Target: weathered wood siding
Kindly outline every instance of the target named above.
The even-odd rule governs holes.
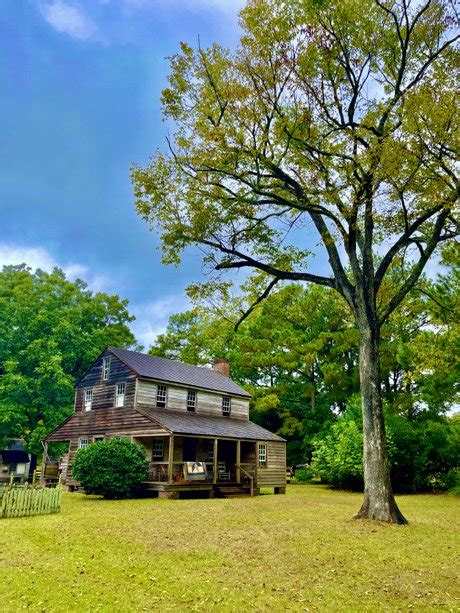
[[[267,467],[257,467],[257,487],[272,486],[285,486],[286,482],[286,446],[285,442],[266,442],[267,450]]]
[[[135,437],[145,435],[166,434],[166,431],[132,408],[121,407],[117,408],[112,407],[108,409],[101,409],[85,412],[75,412],[69,420],[47,438],[48,442],[57,441],[70,441],[67,471],[65,483],[74,483],[72,476],[72,466],[75,455],[79,448],[80,438],[88,438],[88,442],[92,443],[95,437],[111,438],[117,436]]]
[[[206,415],[222,415],[222,398],[223,394],[205,391],[194,388],[189,389],[196,389],[197,395],[197,400],[196,413]],[[148,408],[156,408],[156,403],[157,383],[150,381],[139,379],[138,384],[136,406]],[[164,384],[167,388],[166,408],[173,410],[187,411],[187,389],[189,388]],[[231,396],[231,418],[249,419],[249,400],[242,398]]]
[[[124,408],[132,408],[134,404],[136,381],[136,374],[114,355],[110,351],[106,350],[92,366],[76,386],[75,412],[84,412],[84,396],[87,389],[93,389],[92,411],[114,407],[115,403],[116,384],[126,382]],[[110,370],[110,374],[108,380],[104,381],[102,379],[103,358],[109,355],[111,359]]]

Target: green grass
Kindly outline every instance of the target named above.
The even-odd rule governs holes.
[[[129,610],[232,611],[332,610],[337,611],[416,610],[454,610],[460,605],[458,585],[458,523],[459,499],[448,495],[401,496],[397,501],[411,523],[403,527],[350,519],[360,506],[361,495],[331,491],[319,486],[290,486],[286,496],[262,496],[251,499],[105,501],[77,494],[64,494],[61,514],[0,520],[0,554],[1,574],[0,607],[3,613],[25,609],[33,611],[125,611]]]

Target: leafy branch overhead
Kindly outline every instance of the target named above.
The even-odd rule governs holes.
[[[355,313],[365,301],[373,302],[394,259],[401,256],[414,264],[391,297],[379,306],[378,321],[384,322],[414,284],[439,243],[457,234],[454,208],[459,192],[455,166],[456,88],[451,76],[459,65],[451,3],[429,0],[422,2],[358,0],[331,2],[252,0],[241,14],[243,34],[239,48],[234,53],[217,46],[195,50],[182,43],[181,52],[171,58],[170,84],[163,94],[164,114],[174,120],[178,129],[168,142],[169,153],[159,153],[146,168],[133,168],[138,210],[152,225],[161,229],[165,261],[178,263],[181,251],[192,243],[203,246],[206,261],[217,270],[254,268],[268,275],[267,292],[277,280],[310,281],[339,290]],[[312,274],[307,267],[312,254],[298,245],[319,242],[326,252],[331,268],[331,276]],[[376,250],[384,256],[375,261]]]

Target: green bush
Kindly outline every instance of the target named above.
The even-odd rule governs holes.
[[[82,486],[87,494],[97,494],[109,499],[118,499],[131,497],[139,483],[146,478],[148,465],[143,447],[132,442],[128,439],[114,439],[98,442],[81,449],[77,452],[73,466],[73,476]]]
[[[311,467],[313,471],[319,475],[322,481],[330,484],[334,487],[357,489],[361,489],[363,485],[362,451],[363,439],[361,429],[354,420],[343,417],[333,424],[327,435],[314,441],[314,448]]]
[[[294,480],[295,483],[312,483],[314,479],[314,474],[310,467],[306,467],[304,468],[300,468],[295,471]]]
[[[445,491],[455,486],[456,468],[460,448],[458,435],[459,425],[441,417],[429,419],[422,416],[416,420],[411,420],[399,415],[386,416],[386,422],[391,478],[394,490],[398,492],[414,492]],[[346,413],[329,429],[328,433],[315,441],[311,469],[320,476],[323,481],[339,488],[362,489],[363,483],[362,448],[362,438],[361,425],[353,414],[350,416]]]

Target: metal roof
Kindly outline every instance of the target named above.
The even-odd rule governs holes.
[[[236,395],[250,398],[250,394],[227,377],[207,367],[200,367],[161,357],[148,355],[142,353],[118,348],[110,347],[108,349],[142,378],[152,379],[189,386],[196,387],[231,395]]]
[[[268,441],[284,441],[284,439],[275,434],[248,420],[232,418],[220,416],[200,415],[195,413],[156,409],[147,409],[143,408],[137,410],[150,417],[166,429],[175,434],[189,434],[244,439]]]

